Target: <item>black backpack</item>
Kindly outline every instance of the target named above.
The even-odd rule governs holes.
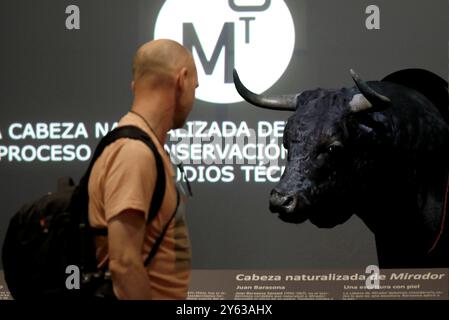
[[[24,206],[12,217],[7,232],[3,247],[2,256],[5,279],[13,299],[59,298],[90,298],[98,295],[99,290],[107,281],[112,292],[112,283],[105,279],[106,270],[97,270],[97,265],[95,249],[95,236],[107,234],[107,229],[95,229],[90,226],[88,220],[88,183],[90,174],[94,164],[107,145],[121,138],[128,138],[142,140],[154,153],[157,170],[157,179],[147,222],[151,221],[157,214],[161,205],[165,190],[165,173],[161,157],[150,137],[145,132],[134,126],[123,126],[115,129],[105,136],[97,146],[87,171],[80,181],[79,185],[75,186],[71,178],[60,178],[57,192],[47,194],[35,202]],[[67,266],[78,266],[80,273],[80,285],[79,290],[67,288],[66,282],[69,275]],[[144,265],[147,265],[155,253],[165,233],[166,228],[153,247]]]

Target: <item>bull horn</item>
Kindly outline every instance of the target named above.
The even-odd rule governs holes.
[[[353,79],[356,85],[363,96],[363,98],[356,94],[350,104],[351,110],[356,113],[361,111],[368,110],[372,112],[382,111],[389,107],[391,100],[387,97],[378,93],[359,77],[357,73],[351,68],[350,72]]]
[[[259,107],[272,110],[291,111],[295,111],[297,106],[297,99],[298,95],[269,96],[259,95],[252,92],[245,87],[242,83],[240,79],[236,70],[233,70],[234,83],[237,90],[240,95],[248,102]]]

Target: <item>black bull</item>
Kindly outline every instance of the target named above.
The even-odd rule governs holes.
[[[296,94],[275,97],[251,93],[241,82],[235,70],[234,81],[239,94],[251,104],[268,109],[294,111],[285,127],[283,143],[288,152],[286,168],[277,186],[271,191],[270,210],[275,213],[285,222],[298,223],[308,220],[318,227],[331,228],[348,220],[352,214],[358,215],[375,235],[379,264],[383,268],[400,268],[449,267],[449,253],[448,218],[446,219],[449,158],[448,105],[448,91],[447,82],[431,72],[417,69],[397,71],[381,81],[364,82],[351,70],[356,86],[335,90],[316,89]]]

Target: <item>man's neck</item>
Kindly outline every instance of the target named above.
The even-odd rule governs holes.
[[[133,112],[137,113],[144,118],[145,122],[156,135],[159,140],[162,144],[165,143],[168,131],[172,129],[172,115],[171,115],[173,108],[168,104],[166,99],[163,99],[159,96],[154,96],[152,97],[147,97],[144,99],[135,99],[134,103],[131,109]]]

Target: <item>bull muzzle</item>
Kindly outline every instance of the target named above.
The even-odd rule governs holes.
[[[309,203],[306,199],[302,197],[298,194],[285,194],[275,189],[273,189],[270,196],[270,211],[273,213],[277,213],[282,221],[290,223],[301,223],[308,219],[307,208]]]
[[[270,197],[270,211],[274,213],[282,213],[291,214],[296,210],[297,202],[297,197],[293,195],[282,194],[276,190],[272,190]]]

